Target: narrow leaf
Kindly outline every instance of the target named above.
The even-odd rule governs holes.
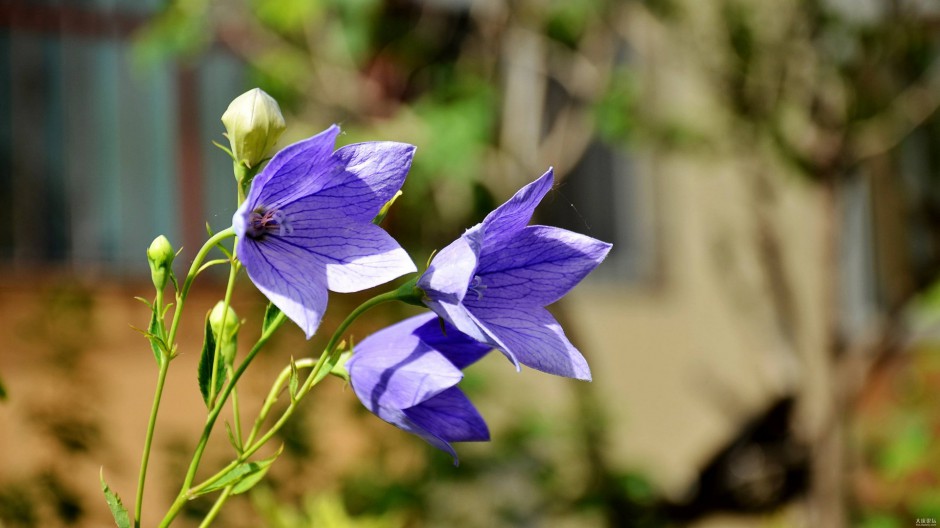
[[[340,360],[342,354],[336,352],[335,350],[327,359],[325,362],[324,368],[319,372],[311,384],[316,385],[332,372]]]
[[[160,345],[160,341],[158,337],[160,334],[160,328],[157,310],[153,309],[150,311],[152,312],[150,322],[148,326],[148,339],[150,342],[151,348],[158,365],[162,365],[163,361],[163,352]]]
[[[212,381],[213,368],[217,369],[216,380],[215,394],[219,393],[224,382],[222,362],[215,366],[215,357],[216,341],[209,322],[209,314],[211,311],[207,313],[205,324],[203,349],[199,361],[197,375],[198,384],[205,403],[209,406],[210,385]]]
[[[233,161],[237,161],[235,156],[231,150],[218,142],[213,140],[212,144],[226,153],[231,157]]]
[[[346,362],[352,357],[352,350],[348,350],[341,353],[337,362],[330,371],[330,373],[342,379],[349,384],[350,378],[349,373],[346,367]]]
[[[130,517],[119,496],[109,488],[104,479],[103,474],[103,468],[100,469],[100,480],[102,488],[106,501],[113,516],[116,524],[118,528],[131,528],[132,524]]]
[[[238,454],[242,454],[243,450],[234,433],[230,424],[226,421],[224,423],[228,438],[231,444]]]
[[[299,383],[299,373],[295,362],[293,357],[291,357],[290,362],[290,369],[291,369],[289,381],[289,394],[292,402],[297,400],[297,394]]]
[[[144,298],[139,296],[135,296],[134,299],[139,301],[146,305],[152,310],[153,310],[153,306],[151,302],[148,300]]]
[[[209,493],[223,489],[228,486],[233,485],[233,494],[243,493],[259,482],[271,465],[276,460],[283,450],[283,444],[275,454],[268,458],[259,461],[247,462],[238,465],[233,468],[217,481],[199,492],[196,496]]]
[[[281,312],[279,308],[272,303],[269,303],[265,311],[263,324],[262,329],[262,335],[266,332],[275,319]]]
[[[372,222],[376,225],[379,225],[383,221],[390,209],[394,203],[403,193],[400,189],[389,201],[384,204]]]

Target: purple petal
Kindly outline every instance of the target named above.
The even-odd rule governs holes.
[[[434,397],[416,406],[403,410],[404,414],[416,425],[434,436],[448,442],[463,441],[486,441],[490,439],[489,431],[485,422],[468,398],[459,389],[455,387],[446,390]]]
[[[528,306],[523,309],[484,305],[485,299],[479,303],[467,301],[468,308],[490,332],[499,338],[506,345],[504,351],[513,355],[524,365],[550,374],[591,381],[591,373],[585,358],[569,341],[560,325],[548,311],[539,306]]]
[[[267,298],[289,318],[303,329],[308,339],[312,337],[317,329],[327,304],[327,280],[324,268],[311,258],[305,249],[281,242],[275,237],[268,237],[261,242],[248,238],[240,237],[237,246],[237,257],[245,267],[251,280]]]
[[[324,217],[314,210],[299,214],[288,208],[287,213],[290,220],[291,231],[283,236],[270,235],[263,240],[277,239],[307,252],[306,258],[313,260],[325,269],[326,285],[330,290],[342,293],[359,291],[383,284],[402,275],[416,271],[415,266],[408,255],[392,237],[381,228],[369,222],[352,222]]]
[[[565,295],[603,260],[612,245],[587,236],[558,228],[543,226],[528,226],[503,244],[482,255],[477,273],[480,278],[481,295],[491,302],[497,302],[506,306],[535,305],[542,306],[553,303]]]
[[[420,437],[436,448],[450,454],[454,461],[454,466],[458,465],[458,458],[456,452],[450,444],[445,440],[432,434],[415,423],[401,409],[380,408],[375,414],[383,420],[407,432]]]
[[[407,321],[405,325],[394,325],[370,336],[356,346],[352,357],[347,364],[353,389],[364,405],[374,413],[380,407],[404,409],[418,404],[457,384],[463,376],[460,370],[441,354],[413,335]]]
[[[341,200],[346,206],[345,212],[350,217],[365,221],[371,221],[385,203],[389,201],[401,187],[409,170],[416,147],[408,144],[393,142],[366,142],[346,146],[337,150],[332,156],[345,166],[342,182],[331,188],[321,190],[319,194],[327,194]]]
[[[467,231],[459,238],[447,246],[435,255],[428,268],[418,281],[417,286],[426,292],[429,298],[433,300],[451,303],[458,303],[463,299],[476,271],[482,233],[478,224]]]
[[[480,342],[461,332],[451,324],[441,321],[434,313],[411,318],[424,322],[413,330],[413,334],[426,344],[437,350],[451,362],[455,367],[462,369],[477,361],[491,351],[495,347]],[[445,328],[442,332],[442,323]]]
[[[519,371],[519,363],[513,353],[508,351],[508,347],[473,314],[462,304],[454,304],[445,302],[425,301],[425,304],[454,327],[473,339],[486,344],[503,352]]]
[[[485,234],[483,244],[486,248],[496,245],[505,238],[524,228],[530,221],[536,207],[553,185],[553,169],[549,168],[541,177],[520,189],[515,195],[488,215],[482,223]]]
[[[309,195],[332,183],[343,170],[343,164],[332,156],[335,140],[340,131],[339,126],[333,125],[322,132],[308,139],[295,143],[278,152],[252,182],[251,188],[243,206],[249,211],[261,205],[275,210],[301,197]]]

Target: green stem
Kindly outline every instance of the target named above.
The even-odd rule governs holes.
[[[197,254],[184,281],[183,285],[177,295],[177,304],[174,309],[174,316],[171,325],[167,342],[172,352],[177,331],[184,304],[190,288],[198,273],[200,267],[206,256],[210,250],[223,240],[235,236],[234,228],[231,227],[210,237]]]
[[[241,450],[244,445],[242,434],[242,428],[240,418],[240,410],[237,387],[234,387],[231,394],[232,400],[233,423],[235,439],[238,445],[238,449]]]
[[[162,350],[156,387],[147,429],[141,461],[135,502],[134,519],[135,527],[140,528],[143,497],[146,478],[154,431],[170,360],[168,353]],[[163,309],[163,290],[159,289],[156,293],[156,297],[153,308],[157,314],[159,337],[163,339],[164,329],[163,319],[159,317]]]
[[[223,341],[232,294],[235,282],[239,269],[239,262],[233,259],[230,266],[230,272],[223,302],[223,314],[220,329],[219,336],[217,336],[213,354],[213,366],[219,365]],[[219,368],[213,367],[212,371],[208,402],[209,406],[213,406],[216,396],[216,390],[218,378]]]
[[[292,369],[288,366],[283,369],[276,379],[265,400],[247,440],[243,445],[251,445],[259,432],[271,409],[276,402],[279,394],[289,379]],[[313,368],[316,364],[312,358],[305,358],[295,362],[295,365],[298,370],[309,368]]]
[[[161,522],[160,527],[168,526],[180,511],[188,498],[190,489],[213,427],[224,405],[237,382],[247,369],[252,361],[274,333],[285,321],[286,317],[282,312],[277,315],[250,351],[233,375],[231,381],[226,385],[209,414],[201,436],[178,496]]]
[[[396,290],[376,296],[366,301],[347,316],[332,335],[326,347],[298,392],[297,398],[293,399],[274,425],[255,442],[255,439],[269,411],[277,399],[277,395],[290,374],[289,368],[283,370],[276,380],[266,399],[240,455],[223,469],[190,490],[188,494],[194,494],[213,484],[239,464],[244,462],[271,439],[294,413],[300,400],[311,390],[313,386],[325,377],[324,367],[335,352],[342,337],[351,324],[360,316],[371,308],[383,303],[398,300],[409,303],[414,297],[414,286],[413,281]],[[307,359],[294,363],[299,368],[306,368],[311,360]]]
[[[143,497],[145,484],[155,427],[170,362],[173,358],[175,348],[174,343],[185,301],[192,284],[199,272],[202,264],[210,250],[221,241],[234,235],[234,228],[228,228],[209,238],[199,251],[195,257],[181,289],[176,293],[177,301],[174,310],[174,315],[168,335],[163,318],[164,300],[164,294],[162,289],[157,291],[155,303],[161,336],[169,349],[163,352],[159,368],[157,384],[155,391],[144,444],[135,503],[135,527],[140,528]]]
[[[214,521],[222,507],[227,500],[233,490],[233,486],[227,486],[222,492],[198,528],[206,528]]]

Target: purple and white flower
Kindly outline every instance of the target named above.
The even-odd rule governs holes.
[[[421,437],[434,446],[452,455],[456,464],[458,456],[449,442],[489,440],[489,431],[484,421],[467,397],[456,386],[463,376],[461,370],[484,356],[491,348],[464,335],[450,325],[443,329],[437,316],[431,312],[402,321],[373,334],[355,346],[353,355],[346,365],[354,391],[365,407],[385,421]]]
[[[254,284],[288,317],[303,329],[308,339],[316,332],[327,305],[327,291],[354,292],[377,286],[416,269],[408,255],[391,236],[371,222],[379,210],[400,188],[410,167],[415,146],[393,142],[369,142],[350,145],[333,151],[339,128],[334,125],[317,135],[289,146],[279,152],[253,180],[247,197],[233,216],[233,226],[238,238],[237,255]]]
[[[586,380],[591,380],[590,370],[584,356],[573,346],[556,320],[544,307],[562,298],[605,258],[612,245],[590,237],[559,228],[528,224],[537,205],[553,185],[553,172],[550,168],[542,177],[524,187],[511,198],[437,254],[416,284],[425,294],[424,303],[456,328],[480,342],[499,349],[519,368],[519,363],[552,374]]]

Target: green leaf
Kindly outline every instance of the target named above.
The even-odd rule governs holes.
[[[0,380],[0,401],[4,401],[8,399],[8,394],[1,378]]]
[[[150,342],[151,348],[158,365],[163,365],[163,352],[160,341],[158,337],[160,334],[160,329],[158,315],[156,310],[152,308],[152,312],[150,322],[148,326],[147,337]]]
[[[373,224],[378,225],[382,222],[391,208],[399,197],[404,193],[399,189],[394,196],[383,205],[379,212],[372,221]]]
[[[231,444],[236,451],[240,454],[244,451],[242,448],[236,437],[230,424],[226,421],[224,424],[228,438]]]
[[[327,376],[331,374],[336,366],[339,362],[342,356],[343,355],[335,351],[326,359],[324,367],[316,376],[312,383],[314,385],[318,384],[321,381]]]
[[[290,369],[291,369],[289,381],[289,394],[292,402],[296,400],[299,383],[299,373],[295,362],[293,357],[291,357],[290,362]]]
[[[216,378],[216,385],[214,393],[218,394],[223,386],[225,377],[222,362],[215,366],[215,357],[216,341],[209,322],[209,316],[211,310],[207,314],[205,322],[203,350],[199,361],[197,374],[198,384],[205,403],[209,406],[210,385],[212,382],[213,368],[217,369]]]
[[[349,384],[350,378],[349,374],[345,365],[352,355],[352,346],[350,349],[341,353],[336,364],[330,369],[330,374],[339,377]]]
[[[100,481],[105,498],[114,518],[116,525],[120,528],[131,528],[132,524],[130,517],[119,496],[109,488],[104,479],[103,474],[103,468],[100,469]]]
[[[270,457],[259,461],[247,462],[238,465],[233,468],[217,481],[199,492],[194,496],[198,496],[220,490],[231,485],[233,486],[232,494],[238,494],[249,490],[261,480],[273,463],[283,451],[283,445]]]
[[[269,303],[267,307],[264,315],[264,319],[262,329],[262,334],[266,333],[268,329],[273,322],[276,317],[281,313],[280,309],[272,303]]]

